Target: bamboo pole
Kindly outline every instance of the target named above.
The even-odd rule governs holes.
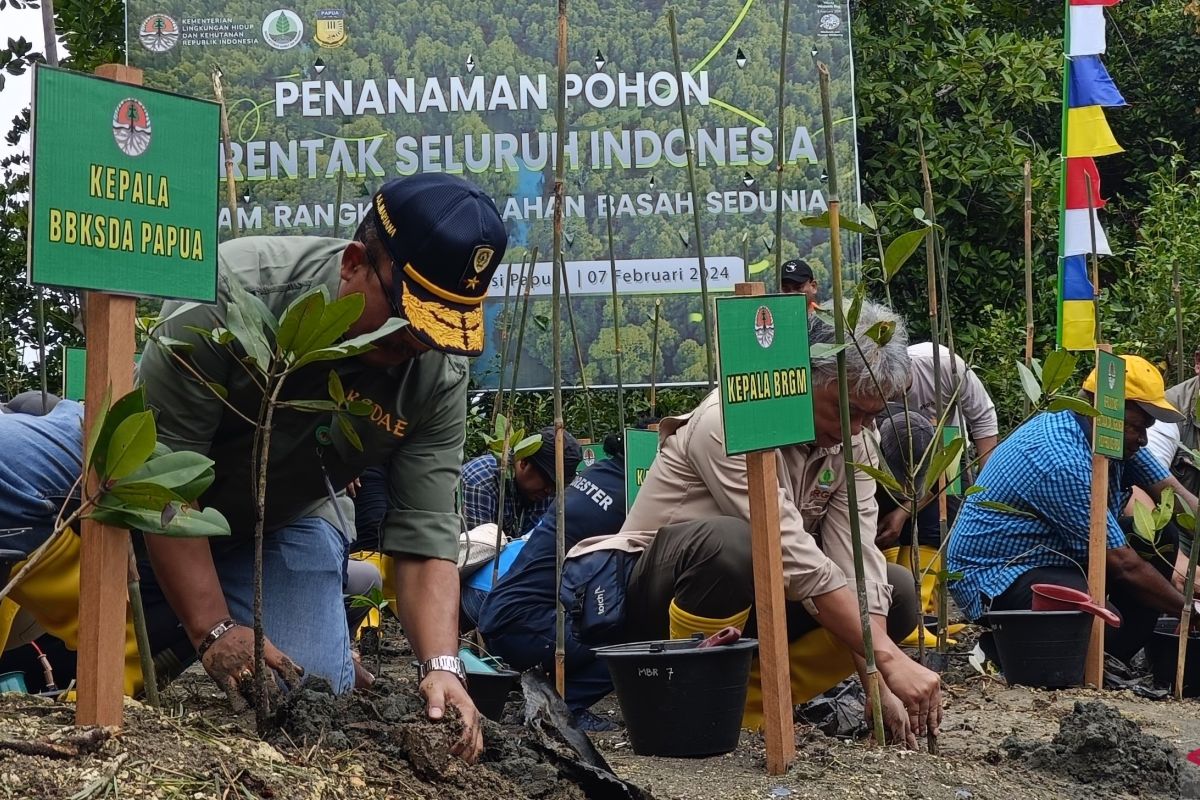
[[[222,82],[222,70],[218,67],[214,67],[211,74],[215,97],[220,107],[220,123],[225,167],[226,197],[230,215],[230,238],[237,238],[239,234],[237,211],[236,183],[234,175],[234,165],[227,111]]]
[[[1106,572],[1109,458],[1093,452],[1090,497],[1089,550],[1088,565],[1088,585],[1093,602],[1103,606],[1106,601]],[[1092,276],[1094,292],[1095,344],[1095,361],[1099,383],[1100,352],[1111,352],[1111,348],[1103,343],[1100,313],[1100,278],[1097,253],[1093,190],[1091,176],[1085,173],[1085,184],[1088,200]],[[1085,682],[1099,689],[1103,689],[1105,624],[1098,618],[1094,618],[1085,668]],[[1098,416],[1093,419],[1093,447],[1100,433],[1099,423],[1102,417]],[[1100,409],[1100,394],[1097,388],[1093,403]]]
[[[615,365],[615,372],[618,412],[618,431],[623,438],[625,427],[625,410],[622,365],[621,326],[621,320],[612,219],[612,204],[610,195],[609,212],[606,216],[608,246],[610,265],[610,280],[612,295],[612,306],[614,337]]]
[[[564,275],[559,268],[562,242],[565,159],[567,38],[568,34],[567,11],[567,0],[558,0],[557,97],[557,129],[553,216],[552,303],[553,387],[555,452],[556,564],[555,597],[559,595],[565,558],[565,500],[564,431],[562,393],[561,315],[560,300]],[[555,638],[555,683],[560,697],[565,697],[565,612],[560,600],[556,605]]]
[[[563,299],[566,306],[568,321],[578,365],[580,385],[583,393],[586,413],[588,421],[588,438],[593,442],[597,441],[596,437],[593,407],[585,370],[585,364],[577,331],[569,290],[569,282],[565,266],[565,259],[560,254],[560,263],[563,281]]]
[[[44,288],[40,285],[36,288],[37,308],[38,306],[37,323],[39,384],[40,388],[43,414],[48,413],[48,372],[47,367],[45,309]],[[55,67],[59,65],[57,50],[57,35],[53,0],[44,0],[41,5],[41,17],[45,46],[45,58],[48,65]]]
[[[129,597],[129,604],[132,614],[146,701],[152,707],[160,707],[160,702],[157,684],[157,678],[140,589],[140,577],[132,544],[130,541],[128,560],[127,590]]]
[[[535,245],[530,252],[530,262],[527,269],[521,317],[518,329],[517,345],[510,383],[507,412],[510,417],[515,401],[515,396],[523,350],[523,343],[531,297],[531,289],[536,271],[538,249]]]
[[[776,291],[782,292],[782,281],[783,203],[782,198],[786,152],[784,141],[785,93],[787,76],[787,48],[789,29],[790,0],[784,0],[782,14],[781,41],[777,101],[777,126],[775,139],[776,159],[776,189],[775,250]]]
[[[1179,260],[1177,256],[1173,254],[1172,261],[1172,289],[1175,315],[1177,358],[1177,383],[1182,383],[1186,380],[1185,364],[1188,358],[1185,352],[1184,335]]]
[[[853,563],[863,637],[868,685],[866,689],[872,704],[873,727],[877,743],[886,743],[883,721],[878,669],[876,664],[870,616],[867,602],[860,521],[858,511],[849,408],[849,394],[846,367],[846,357],[844,347],[837,355],[840,417],[843,453],[846,475],[847,503],[849,507]],[[832,304],[834,311],[835,346],[842,346],[846,340],[844,298],[842,282],[842,258],[839,220],[840,206],[837,163],[833,133],[833,121],[830,94],[830,74],[827,66],[819,61],[818,68],[823,116],[828,178],[828,191],[833,292]]]
[[[1177,653],[1177,661],[1174,685],[1174,698],[1181,701],[1183,697],[1185,667],[1191,626],[1191,619],[1194,607],[1195,578],[1200,547],[1200,507],[1193,510],[1193,539],[1186,572],[1183,595],[1184,601],[1181,613]]]
[[[504,381],[503,383],[504,368],[507,363],[513,330],[513,321],[510,317],[510,301],[512,282],[512,262],[507,265],[505,272],[505,293],[501,315],[504,321],[505,329],[504,343],[501,349],[497,379],[497,386],[493,402],[493,408],[491,417],[493,430],[502,404]],[[525,268],[525,257],[523,254],[521,265],[518,271],[518,276],[523,276]]]
[[[1023,176],[1024,182],[1024,239],[1025,311],[1026,324],[1025,337],[1025,364],[1027,368],[1032,368],[1034,341],[1033,283],[1032,270],[1033,263],[1032,254],[1032,205],[1031,162],[1027,159],[1024,164]],[[1031,408],[1030,399],[1026,395],[1023,404],[1023,416],[1028,418]]]
[[[692,204],[692,214],[698,261],[702,306],[702,315],[705,332],[705,345],[708,388],[713,389],[716,379],[716,366],[714,346],[715,338],[708,289],[708,278],[704,253],[700,212],[695,208],[699,196],[695,166],[695,149],[689,126],[679,50],[674,9],[668,6],[667,13],[671,37],[675,79],[677,86],[682,129],[686,145],[687,168]]]
[[[339,169],[336,186],[335,199],[335,209],[334,213],[332,237],[339,238],[340,230],[341,207],[343,202],[343,197],[345,170]]]
[[[650,385],[650,416],[653,418],[657,417],[657,391],[656,386],[658,362],[658,343],[661,312],[661,298],[655,298],[654,312],[652,330]]]

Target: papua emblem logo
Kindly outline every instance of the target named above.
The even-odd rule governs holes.
[[[262,35],[265,42],[273,48],[279,50],[287,50],[297,45],[303,37],[304,29],[303,22],[297,14],[288,9],[278,9],[268,14],[264,21],[262,27]]]
[[[180,36],[180,29],[175,19],[165,14],[154,14],[144,20],[139,29],[138,34],[139,40],[145,49],[158,53],[169,51],[178,43]]]
[[[1110,391],[1114,390],[1117,380],[1117,371],[1115,363],[1110,362],[1108,365],[1107,374],[1107,380],[1108,388]]]
[[[775,333],[775,329],[772,312],[765,306],[760,306],[756,312],[754,326],[756,338],[760,346],[765,349],[770,347],[773,342]]]
[[[345,13],[343,9],[323,9],[317,12],[314,40],[319,46],[326,48],[338,48],[345,44],[348,38],[345,26]]]
[[[131,98],[126,98],[119,103],[114,112],[112,123],[114,140],[121,151],[131,157],[139,156],[147,150],[151,141],[151,122],[145,106],[138,100]]]

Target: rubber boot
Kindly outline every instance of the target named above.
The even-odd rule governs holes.
[[[80,538],[69,531],[64,531],[55,541],[11,594],[12,600],[28,612],[51,635],[61,640],[70,650],[77,650],[79,629],[78,609],[79,601],[79,574]],[[124,691],[127,696],[136,696],[143,690],[143,683],[136,639],[131,618],[127,612],[123,675]],[[13,575],[23,566],[23,562],[13,567]]]
[[[789,644],[789,667],[793,706],[806,703],[838,684],[855,672],[855,665],[851,652],[823,627],[805,634]],[[755,656],[752,665],[742,723],[742,727],[752,730],[761,729],[763,722],[761,679],[759,659]]]
[[[370,562],[375,565],[382,575],[384,595],[393,614],[398,616],[398,608],[396,598],[396,569],[394,559],[376,551],[361,551],[350,555],[352,559]],[[352,633],[356,641],[360,638],[362,630],[369,628],[379,629],[382,623],[381,614],[377,609],[371,609],[360,626],[358,631]]]
[[[918,567],[921,572],[920,603],[923,614],[934,616],[937,612],[937,574],[942,570],[942,561],[938,547],[919,546],[918,551]],[[907,568],[911,567],[911,546],[902,546],[887,549],[883,551],[886,560],[891,563],[895,563]],[[937,645],[937,636],[922,625],[922,629],[926,647]],[[911,635],[898,644],[907,647],[918,647],[918,633],[915,629]],[[964,625],[948,626],[947,633],[951,636],[961,631]],[[954,640],[949,640],[949,644],[954,644]]]
[[[714,634],[727,627],[735,627],[740,630],[744,628],[749,617],[750,607],[725,619],[700,617],[683,610],[672,601],[669,610],[669,634],[671,639],[688,639],[695,633],[700,633],[707,637]]]

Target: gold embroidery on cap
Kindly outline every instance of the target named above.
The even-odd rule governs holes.
[[[390,219],[381,195],[377,194],[374,199],[376,211],[385,230],[389,236],[396,236],[397,231],[396,227]]]
[[[432,301],[424,301],[411,292],[403,292],[402,305],[409,322],[440,347],[476,352],[482,351],[484,341],[482,308],[478,307],[466,312],[459,312]]]
[[[404,268],[405,274],[435,296],[447,301],[467,305],[478,305],[482,303],[484,298],[480,295],[474,296],[461,295],[442,288],[422,275],[410,264],[406,264]]]

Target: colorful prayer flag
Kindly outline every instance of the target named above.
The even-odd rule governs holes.
[[[1095,230],[1095,249],[1098,254],[1111,255],[1109,244],[1099,220],[1098,212],[1093,211],[1090,215],[1087,208],[1081,209],[1066,209],[1064,215],[1063,229],[1060,233],[1063,255],[1090,254],[1092,250],[1093,225]]]
[[[1069,0],[1069,4],[1072,6],[1114,6],[1121,0]]]
[[[1106,22],[1103,5],[1071,5],[1069,11],[1069,24],[1070,28],[1069,47],[1066,54],[1071,57],[1104,53],[1106,49]]]
[[[1074,108],[1090,106],[1114,107],[1128,105],[1115,85],[1098,56],[1090,55],[1073,57],[1070,62],[1069,107]]]
[[[1088,187],[1087,176],[1091,177],[1091,200],[1090,207],[1097,208],[1103,208],[1105,203],[1100,193],[1100,178],[1094,158],[1068,158],[1066,168],[1066,184],[1065,209],[1089,209]]]
[[[1095,302],[1090,301],[1066,301],[1062,303],[1060,327],[1061,345],[1064,350],[1090,350],[1096,347],[1095,332]]]
[[[1080,108],[1069,108],[1067,116],[1066,147],[1066,158],[1092,157],[1110,155],[1116,153],[1123,152],[1123,148],[1117,143],[1107,122],[1101,106],[1087,106]]]
[[[1094,300],[1094,288],[1088,274],[1087,257],[1083,255],[1073,255],[1062,259],[1063,278],[1062,283],[1062,297],[1066,301]]]

